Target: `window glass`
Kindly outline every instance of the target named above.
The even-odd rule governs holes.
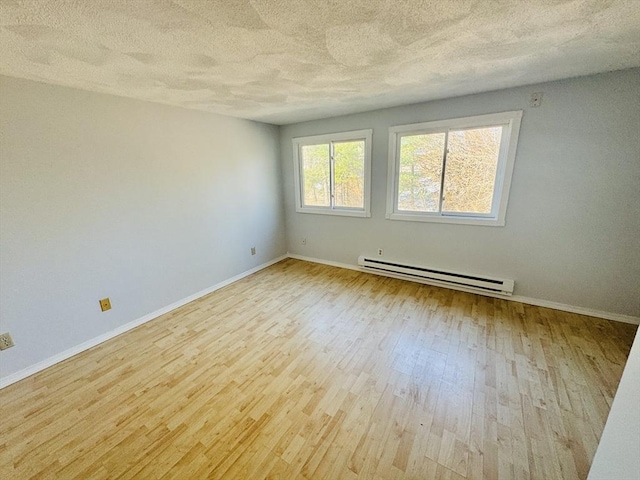
[[[302,165],[302,175],[304,179],[304,184],[303,188],[304,196],[304,205],[311,206],[330,206],[330,161],[329,144],[323,144],[319,145],[306,145],[301,147]]]
[[[486,225],[504,225],[511,178],[513,172],[517,141],[523,111],[506,112],[391,127],[389,131],[389,158],[387,200],[387,219],[399,220]]]
[[[295,177],[296,212],[307,213],[365,217],[370,216],[370,194],[371,148],[372,130],[354,131],[295,138],[293,140],[293,153]]]
[[[335,189],[334,198],[336,207],[343,207],[364,208],[364,188],[365,180],[364,176],[365,156],[365,143],[363,139],[358,141],[342,142],[333,143]]]
[[[401,137],[400,148],[399,182],[398,191],[398,210],[408,211],[439,212],[440,196],[445,138],[444,132],[436,134],[410,135]]]
[[[450,131],[448,135],[448,151],[446,159],[446,171],[444,181],[443,212],[491,214],[502,131],[502,127],[485,128]]]

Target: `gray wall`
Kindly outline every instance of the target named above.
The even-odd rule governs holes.
[[[0,332],[10,331],[17,346],[1,353],[0,378],[20,370],[286,253],[278,135],[278,127],[242,120],[15,79],[0,76]],[[101,314],[98,299],[109,296],[114,309]],[[250,255],[250,246],[257,246],[257,256]]]
[[[639,316],[640,310],[640,69],[618,72],[536,85],[291,125],[281,129],[288,248],[290,253],[354,265],[359,254],[374,254],[379,247],[384,248],[385,257],[471,273],[480,273],[515,279],[517,295],[613,313]],[[524,111],[505,227],[471,226],[385,220],[388,132],[389,126],[520,109]],[[372,218],[351,218],[295,213],[294,191],[291,141],[293,137],[361,129],[373,128],[372,189]],[[543,105],[538,108],[529,108],[528,101],[532,92],[544,92]]]
[[[284,232],[290,253],[355,265],[358,255],[384,248],[386,257],[458,270],[515,278],[518,295],[620,314],[640,316],[640,69],[631,70],[280,127],[10,78],[0,76],[0,332],[10,331],[17,345],[1,354],[0,379],[286,253]],[[385,219],[388,126],[517,109],[525,109],[505,228],[389,221]],[[372,218],[349,218],[294,213],[291,137],[366,128],[374,128]],[[529,94],[544,91],[542,108],[528,108]],[[97,299],[110,296],[114,310],[100,313]],[[249,248],[255,245],[259,253],[252,258]]]

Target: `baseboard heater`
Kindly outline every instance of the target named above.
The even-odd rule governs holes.
[[[468,291],[506,295],[512,295],[514,287],[514,280],[467,274],[390,261],[364,256],[359,256],[358,263],[362,270],[414,281]]]

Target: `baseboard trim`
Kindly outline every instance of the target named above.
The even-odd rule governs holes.
[[[636,325],[640,325],[640,316],[634,316],[597,310],[554,302],[546,300],[517,295],[507,296],[505,295],[493,294],[487,291],[486,296],[537,306],[588,316],[626,323]],[[288,257],[295,259],[353,270],[394,278],[410,281],[403,277],[381,272],[375,272],[363,269],[355,265],[348,264],[288,253]],[[417,281],[417,283],[427,284],[478,294],[478,292],[460,287],[436,285],[427,281]]]
[[[290,258],[309,262],[322,264],[347,269],[358,271],[362,271],[358,266],[344,263],[326,260],[294,254],[289,253],[287,256]]]
[[[289,258],[367,273],[395,278],[401,278],[395,276],[376,272],[366,271],[355,265],[288,253],[237,275],[146,315],[80,344],[19,371],[0,379],[0,389],[8,386],[98,345],[202,297],[283,260]],[[602,311],[517,295],[507,296],[488,294],[493,297],[567,312],[631,324],[640,326],[640,317]]]
[[[261,270],[266,268],[287,258],[289,255],[284,255],[260,265],[198,292],[139,318],[64,351],[19,371],[0,379],[0,389],[6,387],[76,355],[159,317],[193,301],[231,284]]]
[[[507,299],[531,305],[537,306],[588,316],[626,323],[636,325],[640,325],[640,317],[610,312],[603,311],[582,307],[564,304],[545,300],[522,296],[514,295]]]

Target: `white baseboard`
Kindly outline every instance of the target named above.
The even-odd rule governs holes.
[[[582,307],[570,305],[539,299],[516,295],[506,299],[532,305],[588,316],[626,323],[636,325],[640,325],[640,317],[610,312],[603,311]]]
[[[182,306],[259,271],[283,260],[289,257],[284,255],[253,268],[180,300],[146,315],[73,347],[17,372],[0,379],[0,389],[19,381],[93,347],[113,338]]]
[[[64,351],[19,371],[0,379],[0,389],[19,381],[58,363],[104,342],[204,296],[285,259],[290,258],[342,268],[374,274],[393,277],[393,275],[386,275],[362,270],[359,266],[293,254],[287,254],[246,271],[169,305]],[[637,325],[640,325],[640,317],[596,310],[517,295],[511,296],[495,295],[487,294],[497,298],[579,314]]]
[[[303,256],[289,253],[287,256],[291,258],[309,262],[322,264],[347,269],[358,271],[362,271],[357,265],[345,264],[346,263],[337,262],[326,260],[310,257]]]
[[[610,312],[601,311],[583,307],[569,305],[541,299],[537,299],[524,296],[516,295],[509,296],[505,295],[493,294],[487,292],[484,295],[527,304],[537,306],[588,316],[637,325],[640,325],[640,317]],[[288,257],[300,260],[359,271],[388,277],[406,279],[395,275],[375,272],[364,270],[355,265],[347,264],[294,254],[289,253]],[[457,288],[453,286],[442,287],[442,285],[435,285],[444,288],[449,288],[479,294],[479,293],[463,287]],[[430,282],[417,282],[427,284]]]

